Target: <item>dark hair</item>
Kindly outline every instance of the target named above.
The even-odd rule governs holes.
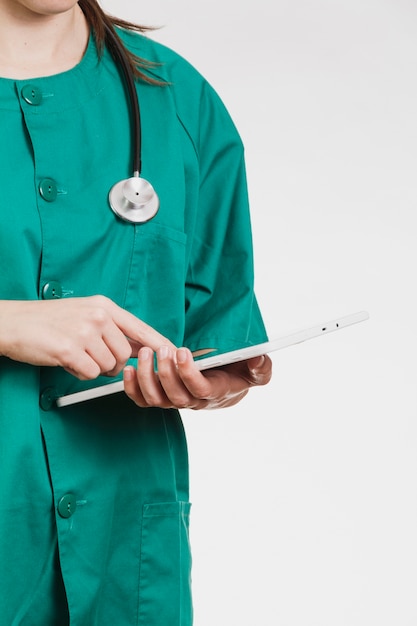
[[[128,62],[135,77],[149,83],[160,85],[161,81],[155,80],[151,76],[147,75],[146,70],[153,68],[156,64],[147,60],[137,56],[125,47],[115,29],[115,26],[125,29],[140,32],[144,32],[155,29],[152,27],[139,25],[110,15],[104,12],[96,0],[79,0],[78,3],[86,18],[88,23],[92,29],[99,55],[101,55],[107,42],[106,29],[110,29],[119,40],[125,51]]]

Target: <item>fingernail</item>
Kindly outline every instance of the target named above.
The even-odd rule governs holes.
[[[130,366],[123,369],[123,376],[124,380],[128,382],[133,380],[134,376],[134,368]]]
[[[168,346],[161,346],[158,350],[158,358],[162,359],[166,359],[167,358],[169,353],[169,349]]]
[[[180,363],[184,363],[187,361],[188,357],[188,351],[185,349],[184,348],[180,348],[177,352],[177,362]]]
[[[266,356],[262,355],[260,356],[259,356],[257,361],[252,365],[249,367],[250,371],[255,372],[263,366],[265,361],[265,357]]]
[[[151,350],[148,348],[142,348],[138,353],[138,360],[145,361],[146,361],[150,358]]]

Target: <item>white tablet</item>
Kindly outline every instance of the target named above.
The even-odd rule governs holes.
[[[225,353],[196,360],[196,366],[200,371],[225,365],[265,354],[309,340],[369,319],[369,312],[361,311],[313,326],[263,343]],[[72,404],[124,391],[124,384],[122,380],[63,396],[57,399],[57,407],[63,407]]]

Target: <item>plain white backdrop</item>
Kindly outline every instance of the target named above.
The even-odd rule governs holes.
[[[141,23],[164,26],[151,36],[179,52],[200,70],[222,96],[245,142],[256,259],[257,293],[270,336],[366,308],[372,317],[367,323],[274,354],[274,379],[268,388],[254,390],[240,406],[226,411],[184,414],[190,452],[195,626],[399,626],[417,625],[417,423],[416,362],[417,99],[417,4],[412,0],[232,0],[154,0],[148,3],[108,0],[102,4],[107,11]]]

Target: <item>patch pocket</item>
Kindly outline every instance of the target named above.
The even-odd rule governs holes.
[[[143,511],[141,545],[141,559],[139,589],[139,614],[138,625],[143,626],[192,626],[191,577],[191,556],[189,540],[189,517],[191,504],[187,502],[170,502],[166,503],[144,504]]]
[[[135,239],[125,300],[125,308],[169,338],[175,343],[182,343],[184,332],[185,280],[186,272],[186,244],[187,238],[185,233],[155,223],[149,222],[135,227]]]

